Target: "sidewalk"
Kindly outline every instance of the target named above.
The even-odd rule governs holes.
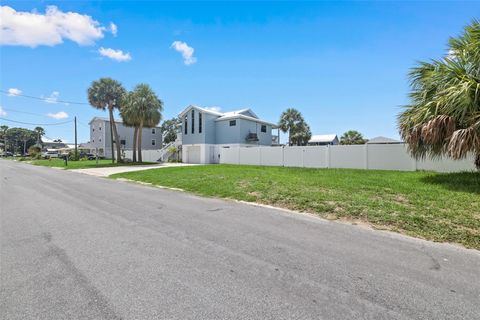
[[[138,171],[159,168],[177,167],[184,166],[193,166],[198,164],[174,163],[160,163],[162,164],[146,165],[127,166],[109,167],[98,168],[80,169],[74,169],[68,171],[75,172],[101,177],[106,177],[112,175],[112,174],[128,172]]]

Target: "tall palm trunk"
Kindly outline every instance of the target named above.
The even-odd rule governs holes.
[[[133,154],[132,158],[133,162],[136,162],[137,160],[137,143],[138,127],[134,127],[133,145]]]
[[[122,162],[120,145],[119,140],[119,138],[115,122],[114,123],[113,111],[113,107],[109,107],[109,114],[111,127],[112,149],[112,161],[114,157],[113,152],[114,154],[113,139],[115,142],[116,149],[117,155],[117,163]]]
[[[143,118],[140,122],[140,124],[138,130],[139,130],[138,133],[138,160],[141,164],[142,160],[142,136],[143,122]]]

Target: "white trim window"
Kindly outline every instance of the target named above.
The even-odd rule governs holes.
[[[152,128],[151,131],[152,134],[156,134],[156,129],[154,128]]]
[[[152,139],[151,142],[152,146],[155,146],[156,144],[156,139]]]

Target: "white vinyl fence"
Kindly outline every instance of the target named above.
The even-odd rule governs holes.
[[[159,149],[155,149],[157,150],[142,150],[142,160],[148,162],[154,162],[158,161],[161,156],[161,150]],[[128,159],[132,160],[133,156],[133,151],[131,150],[125,150],[124,152],[126,160],[127,159]]]
[[[475,170],[472,158],[457,161],[445,158],[437,160],[426,159],[418,161],[409,155],[405,144],[364,144],[366,145],[350,145],[287,147],[238,147],[220,148],[220,163],[229,164],[261,165],[270,166],[300,167],[313,168],[345,168],[406,171],[427,170],[442,172],[454,172]]]

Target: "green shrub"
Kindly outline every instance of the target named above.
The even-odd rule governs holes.
[[[41,154],[41,148],[36,145],[35,145],[28,147],[28,154],[33,158],[37,158],[35,157],[39,154]]]

